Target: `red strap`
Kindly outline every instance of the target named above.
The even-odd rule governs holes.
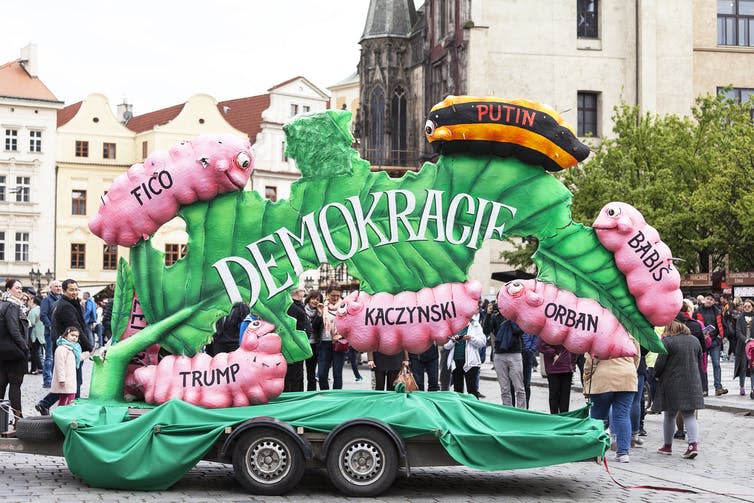
[[[647,489],[663,491],[675,492],[684,493],[699,494],[699,492],[695,490],[679,488],[661,486],[643,485],[627,486],[622,484],[616,480],[610,472],[608,466],[606,457],[603,457],[603,462],[605,469],[612,480],[616,484],[620,487],[624,489]]]

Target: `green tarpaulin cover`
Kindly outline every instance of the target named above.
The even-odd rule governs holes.
[[[318,392],[284,393],[269,404],[238,408],[204,409],[175,399],[129,421],[128,406],[105,406],[83,401],[54,410],[53,419],[65,434],[64,452],[69,469],[93,487],[138,490],[164,490],[171,486],[193,467],[222,436],[226,427],[236,425],[256,416],[271,416],[297,427],[319,432],[328,432],[347,420],[358,418],[374,418],[389,424],[405,439],[426,434],[434,434],[452,458],[466,466],[484,470],[500,470],[536,467],[576,461],[603,456],[610,443],[602,422],[588,418],[588,407],[562,415],[552,415],[498,405],[478,400],[470,395],[451,392],[419,392],[409,393],[338,390]]]

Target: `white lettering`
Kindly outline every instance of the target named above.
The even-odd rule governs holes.
[[[445,239],[442,209],[443,191],[439,191],[431,189],[427,189],[427,197],[420,220],[416,239],[409,239],[409,241],[416,240],[426,240],[426,234],[428,222],[430,219],[435,221],[437,228],[437,235],[434,241],[444,241]],[[435,212],[432,214],[433,208]]]
[[[339,203],[329,203],[320,211],[319,218],[319,223],[322,230],[323,236],[328,249],[336,260],[347,260],[353,256],[356,252],[359,244],[356,226],[350,213],[344,205]],[[345,253],[340,252],[337,248],[333,239],[327,218],[327,210],[330,208],[335,208],[341,213],[348,229],[348,233],[350,238],[350,249]]]
[[[274,256],[270,256],[269,260],[264,259],[259,248],[259,243],[269,241],[274,243],[274,239],[272,235],[268,235],[250,244],[246,247],[251,253],[263,278],[268,291],[268,299],[289,288],[293,283],[290,275],[286,275],[286,281],[279,287],[275,284],[273,276],[270,272],[270,268],[277,266]]]
[[[467,209],[466,213],[473,215],[475,206],[473,197],[468,194],[460,193],[453,197],[449,206],[446,224],[446,234],[448,242],[455,245],[461,245],[468,237],[471,230],[467,225],[462,226],[462,231],[461,236],[457,241],[453,236],[453,230],[455,223],[456,213],[461,200],[466,199],[467,203]]]
[[[228,295],[230,299],[231,303],[243,302],[243,299],[227,264],[231,262],[241,265],[248,277],[251,290],[249,304],[254,305],[258,299],[261,284],[258,274],[252,263],[245,259],[240,257],[231,256],[220,260],[216,262],[212,265],[218,272]]]
[[[374,244],[374,246],[381,246],[389,242],[386,236],[383,235],[380,229],[372,220],[372,216],[384,192],[369,193],[373,200],[371,205],[366,215],[364,215],[359,196],[354,196],[347,198],[354,210],[354,214],[360,238],[361,246],[358,251],[363,251],[370,247],[370,243],[367,232],[366,227],[369,226],[379,239],[379,242]]]

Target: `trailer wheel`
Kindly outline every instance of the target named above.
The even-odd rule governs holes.
[[[303,476],[306,460],[300,447],[290,436],[276,429],[268,428],[253,428],[243,435],[233,447],[232,461],[236,478],[248,491],[254,494],[269,495],[280,495],[290,490],[297,485]]]
[[[64,438],[63,432],[59,429],[50,416],[31,416],[18,419],[15,426],[16,432],[16,437],[23,441],[41,443],[52,441],[56,441]]]
[[[336,436],[328,451],[326,463],[329,476],[334,485],[345,494],[358,497],[369,497],[378,495],[386,491],[393,483],[398,473],[398,455],[396,447],[392,439],[385,433],[370,427],[356,426],[345,430]]]

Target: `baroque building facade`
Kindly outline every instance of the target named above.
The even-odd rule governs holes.
[[[36,45],[30,44],[23,48],[19,59],[0,65],[0,279],[19,279],[25,285],[43,289],[55,271],[54,256],[55,210],[54,206],[55,188],[56,118],[58,111],[63,105],[39,78],[38,71],[39,63]]]

